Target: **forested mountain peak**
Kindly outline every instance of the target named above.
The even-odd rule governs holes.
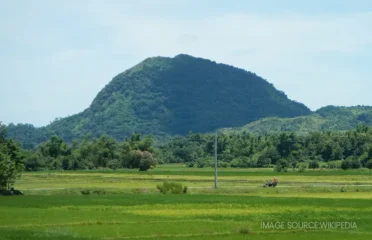
[[[191,131],[196,132],[206,132],[222,127],[239,126],[263,117],[272,116],[290,117],[309,114],[310,110],[303,105],[289,100],[285,94],[277,90],[268,82],[252,73],[223,64],[218,64],[212,61],[181,54],[173,58],[163,57],[148,58],[130,69],[116,76],[97,96],[90,107],[84,115],[97,124],[101,121],[110,126],[106,132],[117,137],[129,135],[133,131],[138,132],[165,135],[185,134]]]
[[[224,64],[219,64],[210,60],[193,57],[183,53],[172,58],[166,57],[156,57],[148,58],[131,68],[115,76],[98,94],[88,109],[79,114],[56,121],[42,129],[49,135],[56,134],[68,141],[88,135],[95,136],[106,134],[117,139],[123,139],[133,133],[153,134],[160,137],[186,134],[190,132],[207,132],[226,127],[238,127],[261,118],[274,116],[279,117],[292,117],[311,114],[311,112],[305,105],[291,100],[282,92],[275,89],[273,85],[255,74],[247,71]],[[9,128],[10,136],[13,129]]]

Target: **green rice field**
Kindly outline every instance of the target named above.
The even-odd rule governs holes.
[[[147,172],[129,171],[43,172],[25,173],[15,186],[24,191],[25,196],[0,197],[0,240],[17,239],[202,239],[328,239],[372,239],[372,171],[368,170],[348,171],[334,170],[318,170],[303,172],[274,173],[272,169],[220,169],[219,174],[219,189],[213,189],[213,168],[198,169],[185,167],[181,165],[162,165]],[[187,194],[160,194],[155,186],[164,181],[178,182],[189,187]],[[279,182],[278,188],[262,188],[263,181],[278,176]],[[88,195],[81,194],[88,189],[92,191]]]

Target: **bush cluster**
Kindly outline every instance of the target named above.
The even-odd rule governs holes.
[[[342,162],[341,167],[341,168],[345,170],[348,169],[358,169],[362,167],[362,165],[358,158],[352,157],[350,157],[348,158]]]
[[[167,181],[160,184],[159,185],[158,183],[157,188],[160,192],[161,193],[166,194],[169,192],[173,194],[182,194],[182,193],[186,194],[188,189],[188,187],[186,186],[182,186],[182,184],[174,182],[167,182]]]

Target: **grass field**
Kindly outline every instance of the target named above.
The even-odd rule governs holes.
[[[208,239],[372,239],[372,171],[336,171],[318,170],[301,173],[297,172],[275,173],[280,182],[277,188],[261,188],[263,181],[275,175],[271,169],[221,169],[219,173],[219,189],[213,189],[213,169],[191,169],[178,165],[163,165],[148,172],[142,173],[135,171],[87,172],[48,172],[26,173],[17,183],[16,187],[25,191],[26,196],[0,197],[0,240],[13,239]],[[173,195],[169,194],[164,195],[157,192],[156,185],[165,180],[180,182],[190,187],[188,194]],[[81,189],[100,189],[99,194],[81,195]],[[356,225],[347,229],[334,226],[339,222],[346,222]],[[319,222],[334,224],[325,228],[315,228],[314,224]],[[262,227],[262,222],[276,224],[274,227]]]

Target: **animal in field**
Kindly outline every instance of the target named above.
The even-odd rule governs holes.
[[[266,181],[263,186],[264,187],[276,187],[278,183],[278,180],[275,176],[271,181],[271,179]]]

